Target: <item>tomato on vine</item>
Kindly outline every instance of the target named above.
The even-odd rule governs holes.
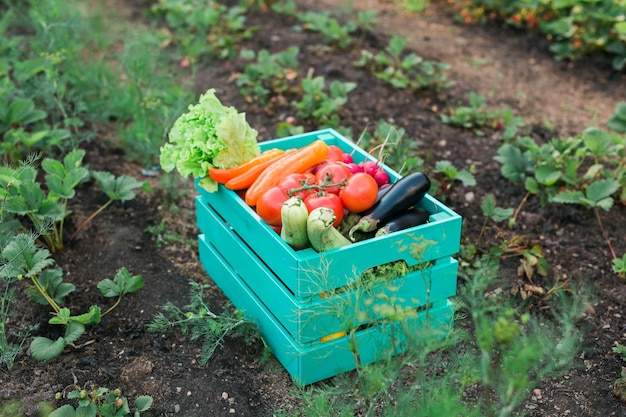
[[[321,194],[317,193],[308,196],[304,200],[304,202],[309,212],[309,213],[316,208],[321,207],[332,209],[336,217],[336,221],[332,224],[336,227],[340,224],[343,219],[344,207],[342,201],[337,194],[329,193]]]
[[[295,173],[287,176],[280,182],[279,186],[287,192],[291,196],[299,196],[304,199],[307,196],[317,191],[312,187],[312,188],[290,193],[291,190],[299,189],[306,185],[316,185],[316,178],[314,174],[310,173]]]
[[[348,179],[351,175],[351,173],[343,163],[328,163],[319,168],[316,173],[316,179],[318,184],[322,186],[325,184],[340,184]],[[338,194],[342,187],[339,185],[332,185],[334,186],[324,188],[325,192]]]
[[[339,193],[339,196],[345,208],[351,212],[358,213],[362,212],[372,207],[376,200],[378,193],[378,184],[372,176],[363,172],[359,173],[355,173],[347,179],[346,184]]]

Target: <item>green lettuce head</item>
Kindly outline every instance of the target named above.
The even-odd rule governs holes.
[[[259,155],[260,149],[257,140],[258,132],[249,126],[243,113],[238,113],[234,107],[224,107],[216,96],[214,89],[210,89],[201,96],[197,104],[189,106],[188,111],[177,119],[169,133],[169,142],[162,146],[160,151],[160,161],[162,169],[167,172],[177,169],[181,176],[186,177],[190,175],[196,178],[200,178],[200,185],[211,192],[217,190],[217,184],[207,174],[210,167],[225,168],[232,168],[253,157]]]

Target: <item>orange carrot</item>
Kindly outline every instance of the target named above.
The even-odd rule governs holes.
[[[324,161],[328,154],[328,145],[321,140],[316,140],[310,144],[297,150],[286,157],[279,160],[265,169],[248,189],[245,195],[245,201],[251,207],[255,206],[258,199],[263,193],[273,186],[278,185],[283,178],[292,173],[300,173],[305,171]]]
[[[209,176],[215,181],[224,185],[229,180],[238,176],[246,172],[250,169],[285,153],[282,149],[273,148],[260,153],[259,155],[248,160],[235,167],[228,169],[221,169],[213,167],[209,169]]]
[[[225,187],[232,190],[242,190],[250,187],[253,183],[261,174],[268,167],[296,151],[296,149],[291,149],[269,160],[262,162],[257,165],[252,167],[246,171],[230,179],[224,183]]]

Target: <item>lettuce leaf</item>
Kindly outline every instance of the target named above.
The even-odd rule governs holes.
[[[246,121],[244,113],[238,113],[234,107],[225,107],[215,95],[215,89],[210,89],[200,97],[198,103],[188,107],[188,111],[177,119],[169,133],[169,143],[164,144],[160,150],[160,161],[162,169],[167,172],[176,169],[181,176],[186,177],[191,175],[195,178],[200,178],[200,185],[211,192],[217,190],[217,185],[207,174],[210,167],[225,168],[231,168],[259,154],[260,150],[257,140],[258,132],[249,126]]]

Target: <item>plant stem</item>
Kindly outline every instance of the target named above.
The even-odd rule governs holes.
[[[103,317],[110,313],[113,310],[120,304],[122,298],[122,294],[120,294],[117,299],[115,303],[104,312],[101,315],[101,317]]]
[[[609,237],[607,232],[603,225],[600,214],[598,208],[599,207],[594,207],[594,211],[600,228],[602,234],[609,247],[611,253],[612,259],[616,259],[617,257],[616,253],[612,245]]]
[[[514,222],[517,218],[523,207],[530,196],[530,192],[526,192],[526,193],[520,202],[514,213],[512,218]]]
[[[31,275],[30,278],[33,284],[39,293],[42,295],[57,314],[61,311],[59,306],[54,300],[47,292],[46,290],[41,284],[38,279],[36,275]]]
[[[58,227],[54,228],[55,237],[60,247],[61,250],[63,246],[63,231],[65,216],[63,216],[60,221]],[[67,208],[68,200],[64,198],[63,207],[63,213],[67,213]]]
[[[70,242],[77,236],[80,231],[85,228],[88,223],[90,222],[98,215],[103,211],[115,200],[111,199],[110,199],[81,223],[71,236],[70,235],[69,242]]]
[[[485,218],[485,219],[482,226],[478,237],[476,241],[476,242],[480,242],[481,239],[485,231],[487,226],[488,218]]]

